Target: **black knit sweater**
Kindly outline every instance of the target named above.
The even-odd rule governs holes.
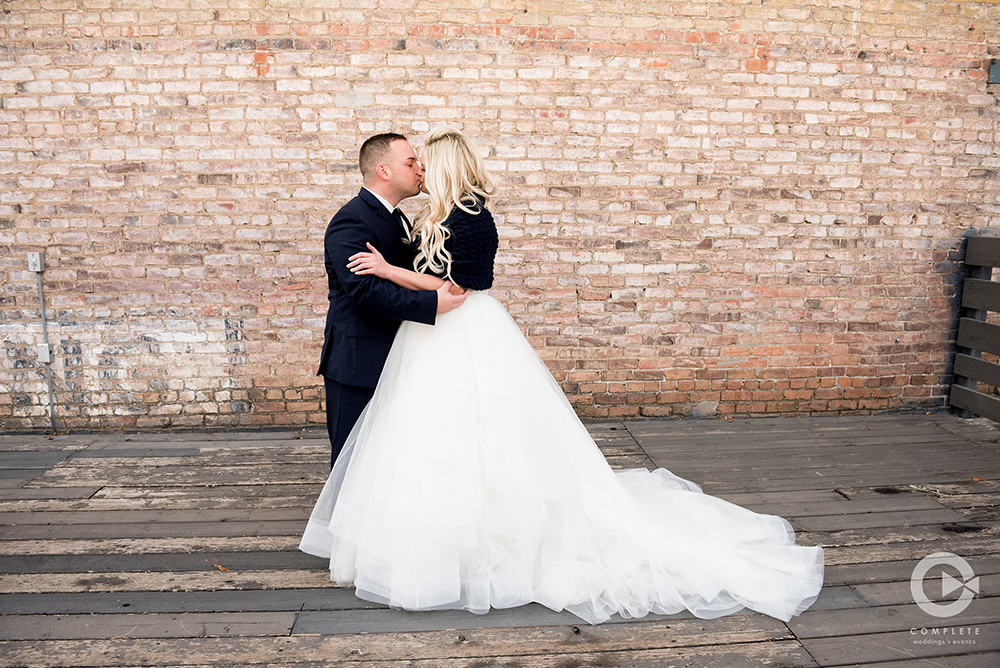
[[[455,206],[443,224],[451,232],[444,245],[452,256],[451,279],[462,288],[473,290],[487,290],[493,285],[494,261],[498,246],[498,236],[492,214],[480,205],[480,213],[472,215]]]

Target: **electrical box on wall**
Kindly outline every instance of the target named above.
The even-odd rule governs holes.
[[[28,252],[28,270],[34,272],[44,272],[44,252]]]
[[[52,362],[53,352],[51,344],[42,343],[37,345],[38,362],[41,363],[48,364]]]
[[[988,76],[988,83],[995,84],[1000,83],[1000,59],[994,59],[990,62],[990,66]]]

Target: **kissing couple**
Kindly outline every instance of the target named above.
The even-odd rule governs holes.
[[[463,609],[477,614],[536,602],[556,611],[566,610],[595,625],[616,614],[629,618],[686,611],[708,619],[749,608],[786,621],[812,605],[823,585],[823,549],[795,544],[794,530],[782,517],[759,514],[703,493],[699,486],[662,469],[612,470],[559,387],[501,303],[489,295],[499,237],[488,204],[497,187],[475,143],[456,128],[442,127],[428,133],[419,158],[403,135],[387,134],[372,136],[361,147],[359,158],[364,188],[332,218],[324,239],[330,303],[320,370],[325,379],[329,430],[333,451],[332,470],[308,521],[299,549],[328,560],[333,582],[355,588],[358,597],[405,610]],[[422,191],[427,201],[411,225],[395,205]]]

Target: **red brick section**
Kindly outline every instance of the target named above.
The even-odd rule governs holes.
[[[322,423],[322,391],[315,375],[326,305],[321,238],[330,215],[357,190],[356,147],[370,133],[395,129],[417,138],[440,123],[457,124],[479,140],[502,187],[494,206],[502,235],[494,294],[506,305],[582,415],[596,417],[781,414],[941,407],[948,383],[964,234],[1000,234],[1000,90],[987,82],[989,60],[1000,56],[1000,5],[992,2],[582,2],[390,0],[368,3],[304,0],[157,3],[152,0],[7,0],[0,29],[0,430],[45,427],[47,396],[35,352],[41,333],[35,275],[27,272],[26,253],[44,249],[59,426],[79,429],[299,425]]]

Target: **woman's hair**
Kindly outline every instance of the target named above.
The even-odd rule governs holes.
[[[428,271],[444,275],[450,279],[451,257],[444,244],[451,233],[443,224],[456,206],[469,214],[478,214],[496,188],[496,182],[486,170],[480,153],[474,142],[456,128],[444,126],[430,131],[423,146],[424,180],[430,201],[417,216],[410,237],[418,242],[418,252],[414,262],[415,270],[422,273]]]

